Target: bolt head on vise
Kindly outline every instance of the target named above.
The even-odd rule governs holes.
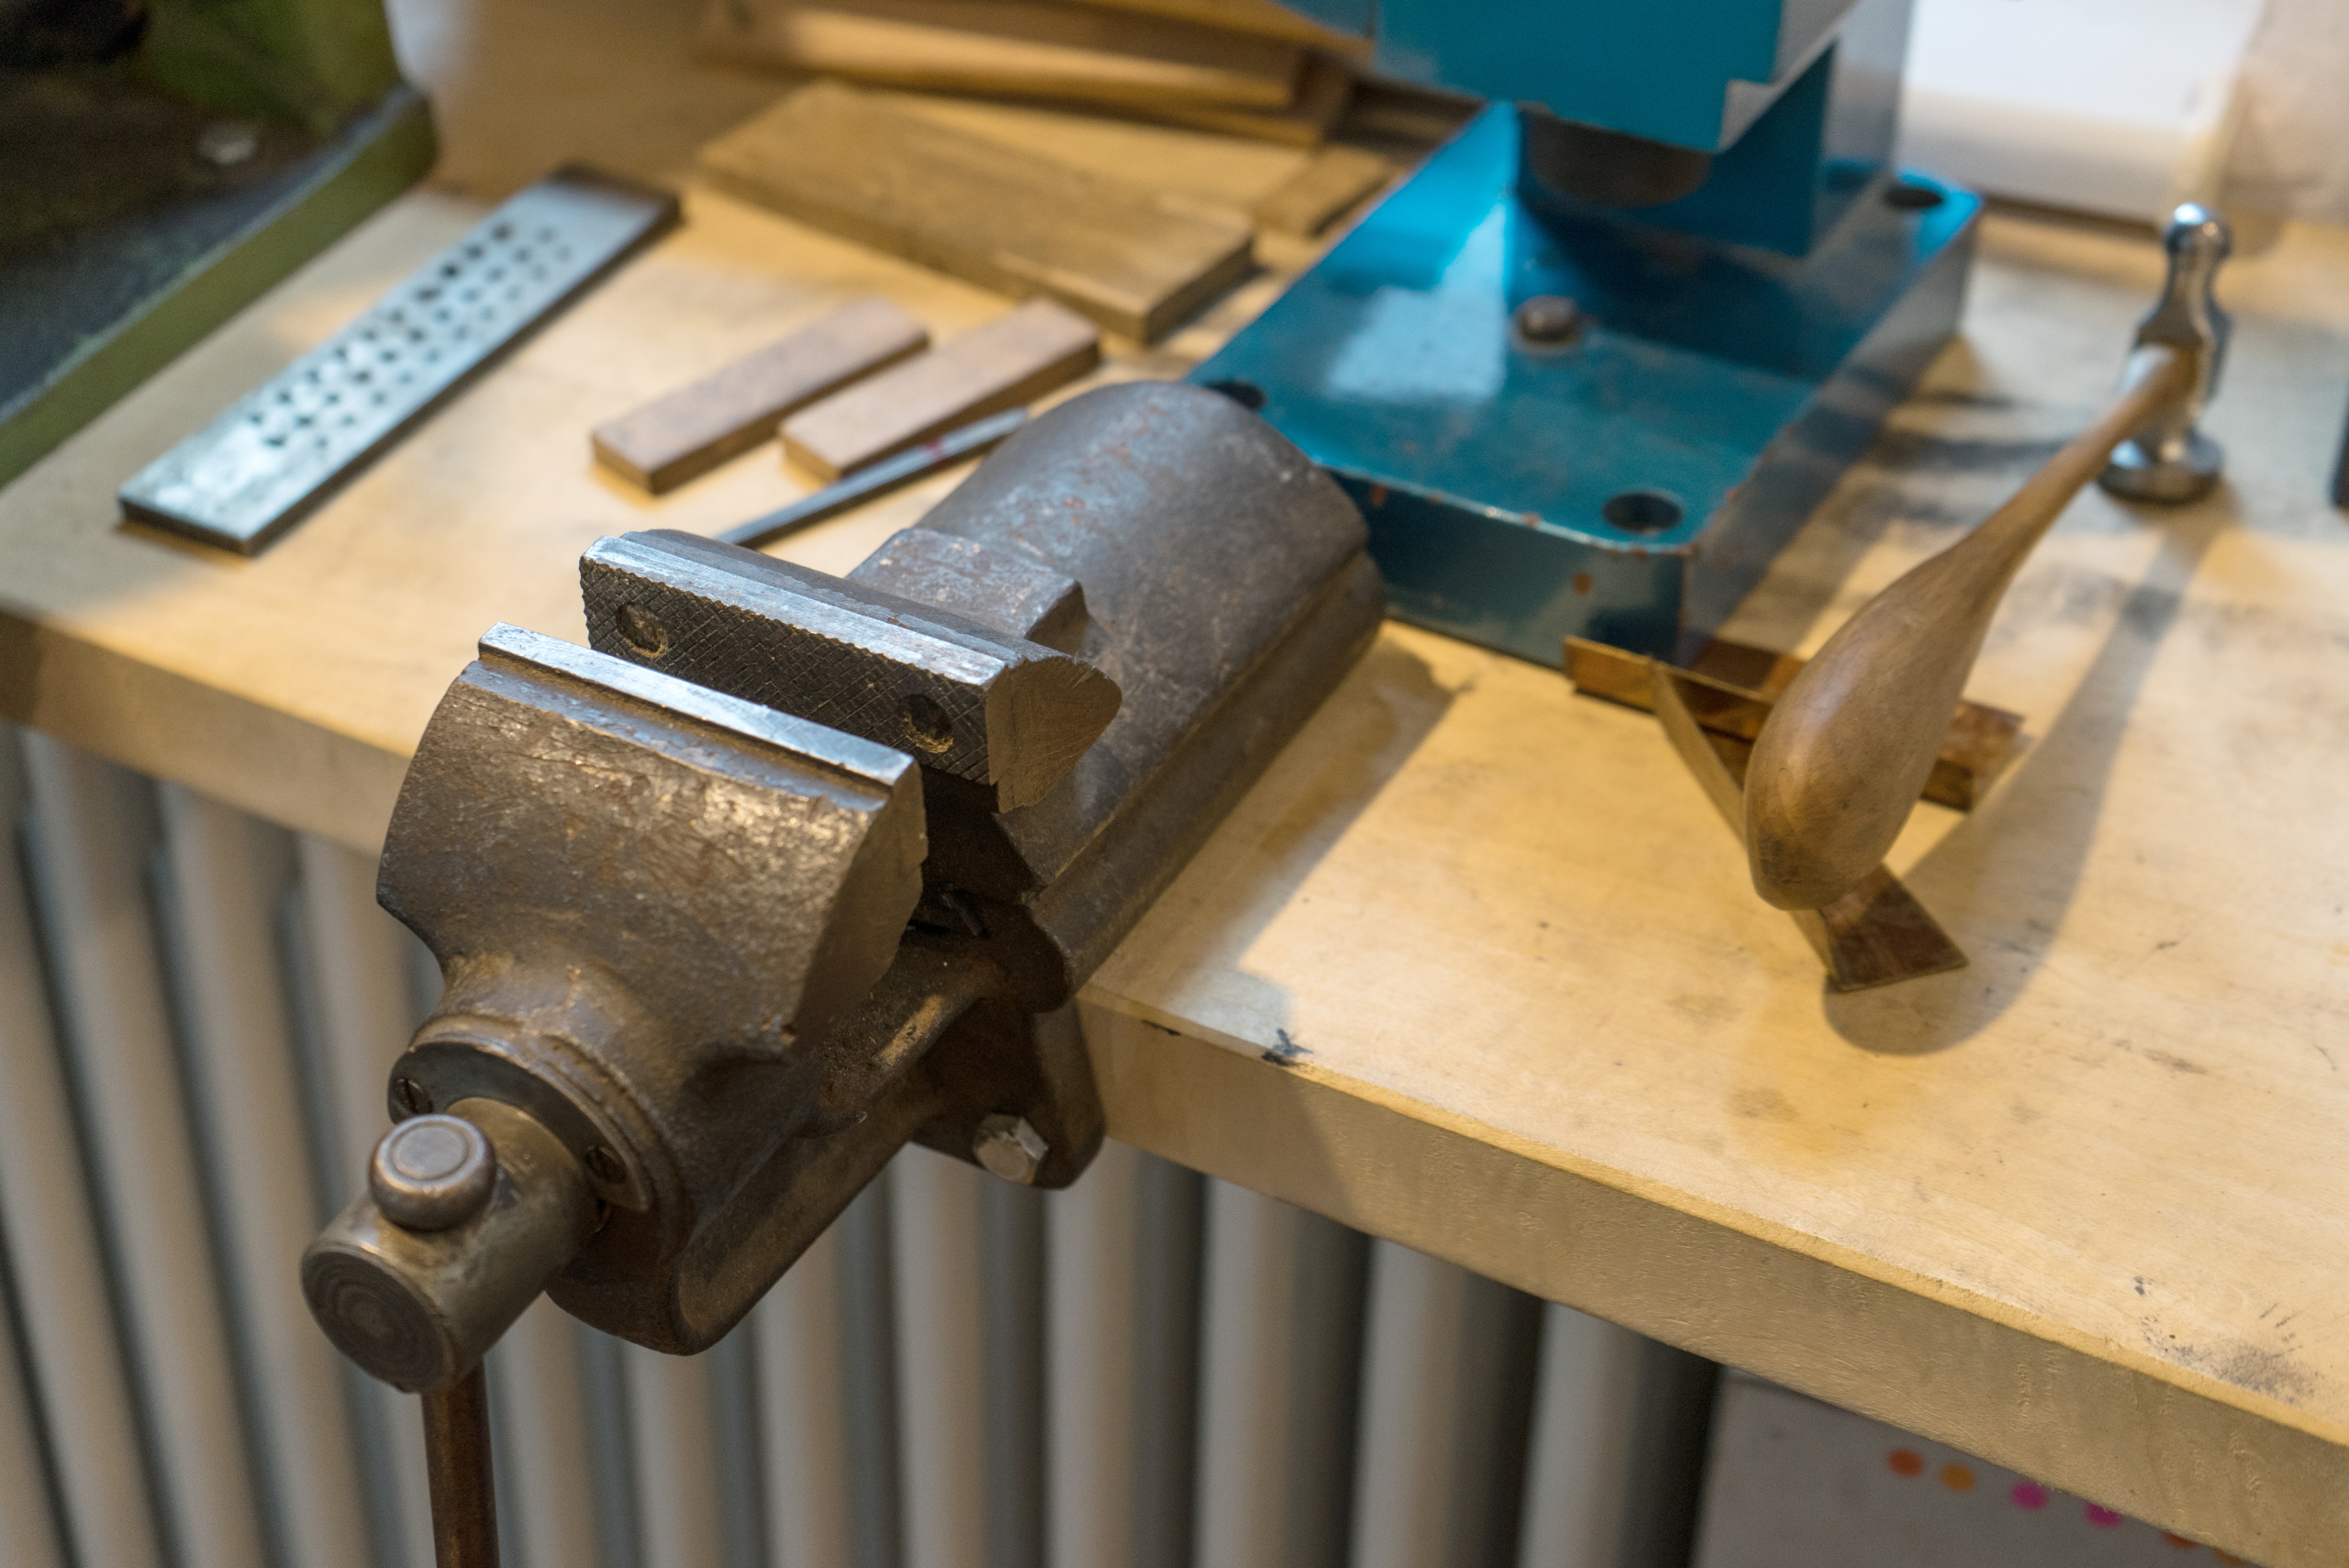
[[[980,1165],[999,1179],[1019,1184],[1032,1184],[1049,1151],[1049,1144],[1023,1117],[995,1113],[985,1118],[974,1140],[973,1154]]]
[[[496,1174],[495,1158],[485,1136],[474,1124],[454,1116],[429,1114],[398,1123],[378,1142],[370,1163],[369,1189],[384,1217],[410,1230],[445,1230],[472,1218],[489,1203]]]

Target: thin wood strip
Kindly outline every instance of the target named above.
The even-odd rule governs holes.
[[[1017,406],[1088,372],[1098,361],[1098,335],[1091,324],[1049,300],[1035,300],[935,350],[838,393],[783,423],[782,440],[791,458],[830,481],[894,455],[973,419]]]
[[[1803,666],[1803,659],[1715,639],[1678,673],[1686,677],[1683,694],[1698,724],[1734,753],[1742,768],[1775,697]],[[2012,754],[2021,726],[2021,715],[1967,700],[1959,704],[1920,797],[1959,810],[1971,811]],[[1578,692],[1653,712],[1648,660],[1614,647],[1570,637],[1564,642],[1564,670]],[[1725,671],[1748,677],[1750,685],[1707,671]]]
[[[705,14],[697,43],[703,57],[723,62],[820,72],[905,86],[1060,97],[1116,104],[1212,104],[1280,109],[1294,102],[1304,52],[1292,41],[1230,32],[1163,17],[1023,0],[717,0]]]
[[[1323,143],[1350,109],[1356,89],[1356,76],[1343,61],[1317,50],[1305,57],[1294,102],[1283,108],[1255,108],[1204,104],[1130,105],[1130,112],[1141,117],[1264,140],[1317,147]]]
[[[1373,40],[1365,35],[1345,32],[1309,18],[1273,0],[1062,0],[1066,3],[1162,17],[1230,31],[1291,40],[1367,59],[1373,51]]]
[[[837,308],[814,323],[591,431],[591,448],[600,462],[653,494],[663,494],[771,437],[785,417],[854,381],[919,351],[929,344],[928,329],[902,307],[876,295]]]
[[[1350,147],[1328,147],[1317,153],[1300,171],[1256,203],[1251,213],[1260,227],[1309,239],[1395,176],[1395,165],[1375,153]]]

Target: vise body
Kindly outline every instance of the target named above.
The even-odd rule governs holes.
[[[499,626],[435,711],[394,810],[377,892],[439,959],[447,989],[389,1080],[394,1127],[362,1194],[306,1251],[302,1282],[320,1325],[364,1370],[406,1390],[434,1390],[462,1375],[541,1289],[589,1324],[657,1350],[689,1353],[716,1343],[907,1140],[1047,1188],[1074,1181],[1102,1140],[1102,1113],[1080,1039],[1061,1009],[1370,641],[1385,606],[1356,507],[1297,450],[1233,401],[1177,383],[1094,391],[1028,426],[937,507],[841,578],[679,532],[603,539],[579,561],[590,649]],[[462,1151],[487,1140],[495,1181]]]
[[[1086,394],[1028,426],[930,514],[841,579],[674,532],[602,539],[580,562],[590,648],[499,626],[441,701],[404,783],[381,866],[380,899],[425,940],[442,966],[446,993],[391,1074],[393,1133],[378,1150],[370,1186],[308,1250],[304,1288],[328,1336],[369,1373],[406,1390],[434,1390],[464,1374],[542,1287],[579,1318],[646,1347],[692,1353],[718,1340],[904,1143],[913,1140],[1044,1187],[1073,1181],[1098,1147],[1103,1117],[1081,1041],[1062,1008],[1373,638],[1385,604],[1355,506],[1303,453],[1232,400],[1182,384],[1130,384]]]

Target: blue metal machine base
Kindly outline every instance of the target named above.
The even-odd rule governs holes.
[[[1876,431],[1955,325],[1972,251],[1979,198],[1913,172],[1869,177],[1824,239],[1801,259],[1653,229],[1544,197],[1539,212],[1518,192],[1516,111],[1495,106],[1473,122],[1192,377],[1239,395],[1341,482],[1363,507],[1397,617],[1550,665],[1568,634],[1668,657],[1684,634],[1715,630]],[[1535,295],[1575,299],[1591,325],[1570,345],[1527,342],[1512,328],[1513,308]]]

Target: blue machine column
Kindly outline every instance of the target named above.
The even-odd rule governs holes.
[[[1717,628],[1878,428],[1956,323],[1979,199],[1890,161],[1908,0],[1663,0],[1653,5],[1386,0],[1376,14],[1378,62],[1390,74],[1497,99],[1364,219],[1258,320],[1194,374],[1249,402],[1338,478],[1364,507],[1395,615],[1548,664],[1570,634],[1662,655]]]

